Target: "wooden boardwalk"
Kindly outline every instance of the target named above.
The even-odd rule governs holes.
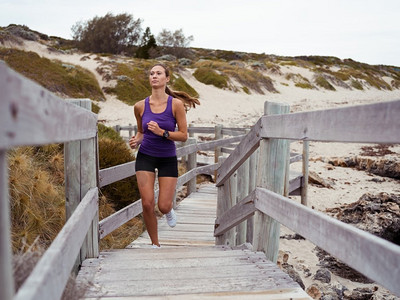
[[[266,259],[264,253],[251,251],[246,247],[240,247],[235,249],[225,246],[215,246],[215,240],[213,235],[216,212],[216,187],[208,184],[200,187],[197,192],[190,195],[182,201],[176,210],[178,218],[177,227],[171,228],[167,225],[164,217],[159,220],[159,238],[162,249],[150,249],[150,240],[146,232],[125,249],[113,250],[101,252],[99,259],[88,259],[84,261],[82,268],[78,275],[78,280],[88,280],[93,283],[86,295],[86,299],[225,299],[312,299],[291,278],[274,264]]]

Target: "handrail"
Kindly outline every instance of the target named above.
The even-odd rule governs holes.
[[[258,187],[246,197],[230,208],[225,204],[217,204],[224,209],[217,216],[214,235],[221,241],[220,237],[239,224],[258,212],[263,214],[293,230],[356,270],[382,285],[400,296],[400,272],[392,266],[400,265],[400,247],[392,243],[321,213],[309,208],[283,196],[261,187]],[[263,116],[252,130],[241,142],[221,165],[217,183],[223,197],[219,197],[219,201],[228,201],[224,185],[230,177],[258,146],[260,139],[297,139],[319,141],[382,143],[400,143],[400,100],[374,104],[300,113]],[[353,251],[356,244],[359,251]]]
[[[76,258],[76,254],[79,250],[84,240],[93,218],[97,211],[98,207],[98,189],[94,188],[89,190],[76,209],[50,246],[41,258],[28,278],[19,290],[14,300],[45,299],[60,299],[71,272],[72,266]]]
[[[385,102],[347,107],[288,114],[263,116],[262,118],[262,128],[259,135],[263,138],[276,138],[328,142],[377,143],[400,143],[400,100],[394,100]]]
[[[218,175],[216,185],[219,186],[225,182],[229,176],[231,176],[239,167],[257,148],[261,139],[260,134],[260,130],[263,126],[261,120],[259,120],[246,136],[245,136],[230,155],[224,162],[221,166]]]
[[[298,233],[351,267],[357,270],[369,278],[381,284],[397,294],[400,294],[399,275],[400,277],[399,269],[395,270],[394,266],[400,266],[400,247],[392,243],[367,232],[328,216],[266,189],[257,188],[254,202],[255,208],[270,216],[279,222]],[[355,251],[354,245],[356,245],[358,251]],[[393,273],[387,271],[393,269]]]
[[[69,159],[73,160],[75,154],[86,155],[85,160],[73,161],[73,166],[68,164],[66,158],[66,197],[70,197],[66,206],[66,216],[70,217],[18,292],[14,299],[56,299],[60,298],[75,262],[80,258],[80,248],[83,256],[97,255],[98,246],[97,235],[98,191],[95,185],[96,180],[95,145],[97,141],[97,115],[86,109],[78,106],[58,97],[36,83],[28,79],[9,68],[4,62],[0,62],[0,185],[6,187],[1,192],[0,198],[2,211],[0,231],[0,244],[1,250],[0,261],[2,282],[9,283],[12,276],[9,266],[11,262],[8,253],[11,249],[9,230],[9,220],[10,216],[8,206],[2,205],[8,202],[8,173],[3,170],[7,168],[7,159],[5,151],[14,147],[30,145],[40,145],[54,143],[66,143],[63,150],[68,151]],[[8,284],[0,289],[0,299],[12,299],[15,292],[12,284]],[[79,99],[80,105],[90,104],[88,99]],[[79,177],[71,181],[69,175]],[[85,178],[81,181],[81,173]],[[92,225],[93,231],[88,230]]]
[[[103,187],[107,185],[131,176],[135,175],[135,161],[99,170],[99,187]],[[181,157],[201,150],[210,150],[216,147],[229,145],[236,142],[241,140],[244,136],[242,135],[234,137],[228,138],[215,141],[211,141],[197,144],[193,144],[181,147],[176,149],[177,157]]]
[[[34,145],[66,142],[91,138],[96,136],[97,132],[97,115],[89,111],[85,110],[65,101],[36,83],[24,77],[8,67],[5,63],[0,61],[0,81],[1,101],[0,118],[1,122],[0,131],[0,149],[8,149],[18,146]]]

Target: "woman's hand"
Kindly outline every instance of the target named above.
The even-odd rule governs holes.
[[[136,136],[132,136],[129,141],[129,144],[132,149],[134,149],[138,147],[141,143],[143,139],[143,134],[139,132],[138,133]]]
[[[158,123],[154,121],[151,121],[147,123],[148,129],[155,134],[161,136],[163,135],[164,130],[163,130],[159,127]]]

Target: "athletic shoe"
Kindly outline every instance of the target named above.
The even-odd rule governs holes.
[[[175,227],[176,225],[177,218],[175,213],[174,210],[175,209],[170,209],[172,210],[168,213],[166,215],[167,222],[170,227]]]
[[[151,248],[156,249],[162,248],[160,247],[162,246],[158,246],[154,244],[152,244]]]

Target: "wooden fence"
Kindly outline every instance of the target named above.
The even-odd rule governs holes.
[[[85,258],[98,256],[98,240],[139,214],[143,211],[139,200],[99,222],[98,217],[98,188],[136,174],[133,162],[101,170],[98,167],[97,134],[97,116],[88,110],[90,101],[80,100],[73,101],[84,109],[60,99],[40,86],[11,70],[4,63],[0,63],[0,252],[0,281],[4,287],[0,291],[0,299],[60,299],[71,271]],[[287,112],[289,108],[267,103],[267,115],[262,117],[246,134],[217,126],[213,129],[216,140],[198,144],[192,137],[177,150],[177,156],[185,158],[188,171],[178,178],[178,188],[187,183],[188,193],[195,191],[197,174],[213,174],[218,169],[217,182],[219,197],[215,234],[217,244],[233,244],[251,240],[255,248],[263,250],[274,260],[276,256],[277,229],[281,223],[302,235],[362,273],[399,295],[399,269],[390,267],[400,265],[400,248],[395,245],[314,211],[285,197],[291,193],[302,194],[302,203],[306,205],[307,142],[315,140],[328,141],[390,143],[400,143],[399,126],[400,101],[358,107],[303,113],[274,115],[278,113]],[[17,146],[50,144],[48,143],[65,143],[66,200],[67,222],[19,291],[15,295],[12,277],[7,162],[7,150]],[[197,151],[213,151],[216,155],[214,165],[197,166]],[[303,155],[289,155],[288,139],[305,141]],[[303,174],[289,173],[289,163],[303,158]],[[199,128],[197,132],[210,133],[211,129]],[[225,160],[220,154],[231,153]],[[197,130],[189,127],[189,133]],[[231,137],[223,138],[228,133]],[[254,215],[254,222],[249,218]]]
[[[302,236],[369,278],[379,283],[396,294],[400,296],[400,247],[390,242],[302,205],[286,197],[284,188],[287,183],[287,140],[319,141],[328,142],[377,143],[393,144],[400,143],[400,100],[389,102],[326,110],[287,114],[288,108],[279,104],[266,103],[265,114],[257,123],[219,168],[217,181],[218,191],[218,204],[215,234],[218,244],[235,244],[238,236],[250,236],[245,232],[246,228],[255,231],[250,235],[254,250],[263,250],[269,259],[276,262],[278,251],[280,223]],[[260,152],[256,183],[255,187],[247,188],[251,191],[236,201],[231,193],[232,175],[243,167],[244,163],[258,148]],[[247,226],[234,230],[233,228],[245,220],[249,223],[254,214],[254,228]],[[246,186],[241,186],[239,190],[246,190]]]
[[[42,87],[12,70],[3,63],[0,63],[0,195],[0,281],[2,285],[0,292],[0,299],[47,299],[51,300],[60,298],[70,275],[85,258],[98,257],[99,251],[98,243],[100,239],[142,212],[141,199],[99,222],[98,217],[98,189],[119,180],[135,175],[135,161],[99,171],[98,164],[97,116],[91,112],[91,101],[87,99],[73,99],[66,101],[56,96]],[[66,206],[67,222],[39,261],[30,275],[15,295],[11,261],[10,220],[8,184],[7,150],[18,146],[51,144],[52,143],[64,143]],[[224,129],[219,126],[214,130],[217,137],[222,139],[203,143],[199,143],[192,137],[177,150],[177,157],[185,157],[187,172],[178,178],[177,188],[187,184],[189,194],[196,190],[196,175],[201,174],[213,174],[219,165],[218,163],[197,167],[197,151],[213,151],[220,153],[221,148],[240,142],[244,136],[236,133],[242,129]],[[222,138],[227,133],[235,136]],[[204,132],[205,128],[198,128],[198,132]]]

